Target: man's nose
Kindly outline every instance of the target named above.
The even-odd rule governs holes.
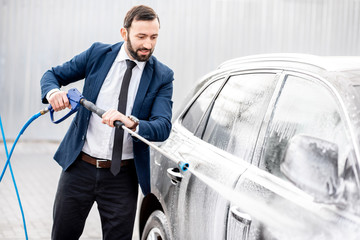
[[[147,49],[151,49],[153,44],[151,40],[147,40],[143,45],[143,47]]]

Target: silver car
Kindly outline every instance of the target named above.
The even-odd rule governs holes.
[[[324,57],[294,54],[271,54],[236,59],[227,62],[200,80],[180,111],[174,119],[172,132],[168,140],[159,146],[162,151],[151,151],[151,181],[152,193],[139,199],[138,230],[142,239],[200,240],[239,239],[360,239],[360,171],[359,167],[360,153],[360,57]],[[190,164],[188,170],[179,168],[179,161]]]

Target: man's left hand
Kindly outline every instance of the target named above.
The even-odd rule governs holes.
[[[135,129],[131,129],[135,126],[136,129],[136,124],[130,119],[126,116],[118,111],[114,109],[111,109],[107,111],[102,115],[102,123],[105,124],[109,125],[110,127],[114,127],[114,121],[118,120],[122,122],[128,128],[134,131],[135,131]]]

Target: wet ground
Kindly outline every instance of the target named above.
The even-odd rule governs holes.
[[[59,143],[54,142],[23,142],[20,140],[16,147],[11,159],[11,163],[19,191],[26,219],[28,236],[30,240],[41,239],[50,239],[52,222],[52,206],[56,191],[58,179],[61,172],[61,168],[52,158],[52,157]],[[8,168],[0,185],[0,239],[5,240],[10,240],[25,239],[21,215],[9,169]],[[87,220],[84,232],[80,239],[85,240],[102,239],[100,220],[95,203]],[[0,169],[2,170],[6,160],[4,147],[2,142],[0,142]],[[8,145],[9,151],[13,143],[9,141]]]

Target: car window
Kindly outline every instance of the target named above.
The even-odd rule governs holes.
[[[201,119],[208,107],[210,103],[213,99],[215,95],[218,91],[220,87],[223,82],[224,78],[223,79],[219,79],[213,82],[205,88],[195,101],[193,103],[187,111],[184,116],[182,120],[182,125],[186,128],[191,132],[194,133],[198,126]]]
[[[323,85],[310,78],[294,76],[289,75],[286,80],[272,114],[263,149],[262,158],[260,162],[260,168],[264,169],[269,172],[284,179],[288,179],[289,176],[285,177],[284,172],[281,166],[284,160],[285,154],[289,146],[289,142],[302,136],[312,142],[314,138],[319,145],[326,145],[328,149],[333,148],[334,158],[336,162],[336,175],[340,176],[344,174],[345,165],[348,165],[353,151],[352,144],[348,137],[345,124],[342,118],[341,109],[335,96]],[[293,174],[298,174],[290,179],[294,184],[300,186],[306,176],[307,172],[301,172],[301,168],[313,170],[302,164],[313,164],[314,161],[319,161],[318,157],[309,150],[309,154],[306,155],[308,159],[303,162],[297,162],[296,169],[294,169],[295,165],[292,165],[293,169],[286,169]],[[328,150],[324,148],[324,156]],[[313,181],[314,188],[317,183]],[[325,173],[327,169],[321,169]],[[308,193],[313,195],[313,192]],[[301,153],[296,154],[301,155]]]
[[[281,175],[279,167],[289,140],[294,136],[298,134],[303,134],[308,135],[336,143],[346,151],[347,140],[345,132],[345,126],[340,116],[340,112],[334,97],[325,87],[310,80],[295,76],[289,76],[287,79],[280,96],[276,104],[268,131],[266,142],[264,149],[265,153],[263,156],[266,169],[276,175]]]
[[[205,141],[219,148],[229,152],[244,159],[249,160],[256,142],[258,133],[269,102],[276,85],[275,74],[271,73],[260,73],[256,74],[245,74],[232,76],[225,85],[216,99],[212,107],[209,117],[202,121],[206,121],[205,128],[202,138]]]

